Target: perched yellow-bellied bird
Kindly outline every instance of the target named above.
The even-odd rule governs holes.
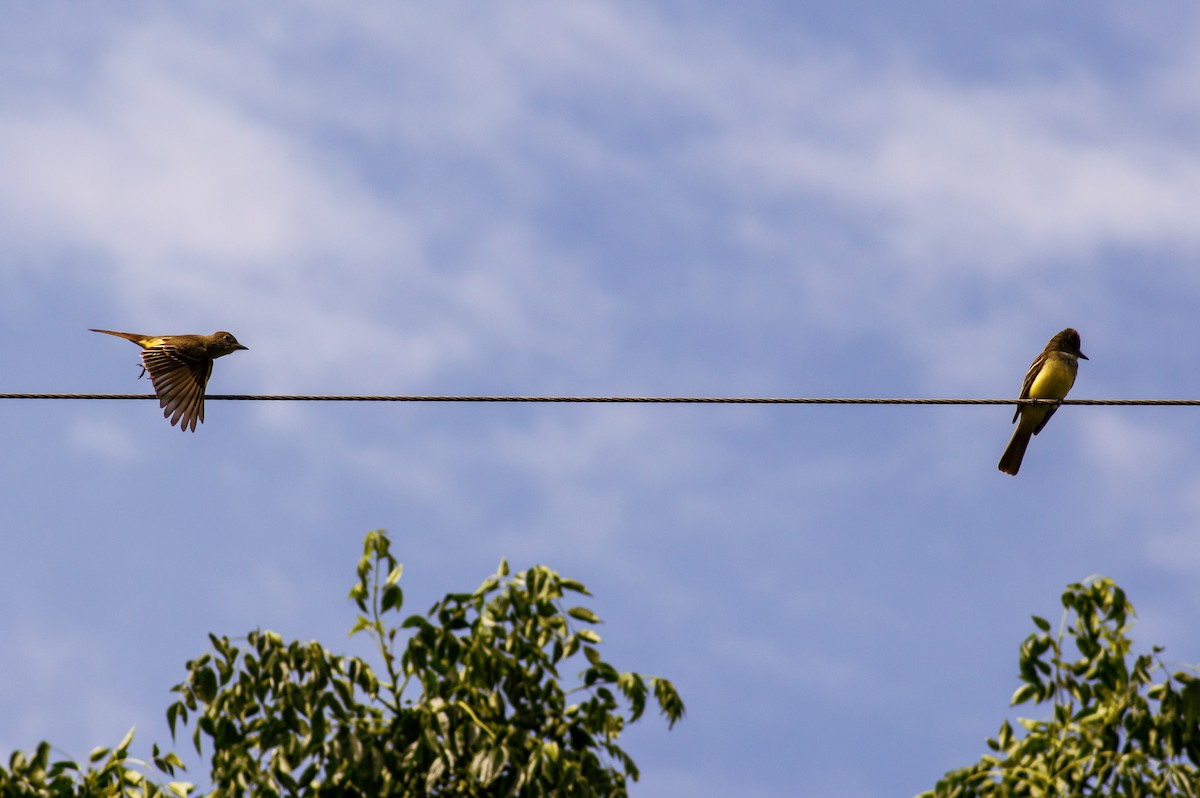
[[[195,431],[197,422],[204,422],[204,397],[215,359],[239,350],[249,350],[229,332],[219,331],[209,335],[175,335],[153,336],[98,329],[90,330],[127,339],[142,347],[142,361],[145,373],[149,374],[164,413],[164,418],[169,418],[172,427],[181,421],[180,429]]]
[[[1068,327],[1053,337],[1042,352],[1033,362],[1025,377],[1020,398],[1063,400],[1073,385],[1078,369],[1078,359],[1089,359],[1081,351],[1081,341],[1077,330]],[[1039,404],[1019,404],[1012,421],[1020,421],[998,465],[999,470],[1010,475],[1017,475],[1032,435],[1038,435],[1058,408],[1056,404]]]

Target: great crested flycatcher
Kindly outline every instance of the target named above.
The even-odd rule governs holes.
[[[142,347],[143,372],[148,372],[164,413],[164,418],[169,418],[172,427],[181,421],[180,429],[195,431],[197,422],[204,422],[204,398],[206,386],[213,369],[213,360],[238,350],[248,350],[230,332],[219,331],[209,335],[175,335],[153,336],[97,329],[91,331],[112,335],[132,341]]]
[[[1029,368],[1024,380],[1020,398],[1061,400],[1066,397],[1075,380],[1078,369],[1078,359],[1089,359],[1080,350],[1080,336],[1076,330],[1067,328],[1053,337]],[[1057,409],[1058,404],[1018,404],[1012,421],[1020,421],[998,465],[999,471],[1016,476],[1032,434],[1037,436]]]

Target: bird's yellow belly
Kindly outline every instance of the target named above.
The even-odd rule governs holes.
[[[1064,399],[1075,381],[1076,372],[1065,364],[1054,358],[1050,358],[1043,366],[1030,386],[1029,397],[1043,399]]]

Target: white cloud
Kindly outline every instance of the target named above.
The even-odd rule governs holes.
[[[1187,200],[1200,188],[1200,154],[1190,140],[1170,130],[1137,124],[1130,114],[1148,92],[1161,97],[1157,75],[1147,79],[1151,85],[1107,83],[1075,73],[1003,78],[992,82],[955,80],[931,68],[902,63],[868,65],[835,53],[810,50],[794,61],[767,61],[745,51],[713,62],[726,72],[710,71],[700,81],[713,108],[709,115],[721,121],[711,138],[693,151],[693,158],[722,170],[730,185],[752,195],[812,195],[874,217],[886,231],[890,254],[924,266],[910,273],[915,279],[937,264],[958,271],[966,264],[1009,270],[1020,260],[1088,256],[1104,245],[1137,243],[1194,248],[1200,241]],[[1175,103],[1195,103],[1194,95],[1171,98]]]
[[[314,245],[325,251],[360,237],[376,219],[372,209],[333,173],[323,171],[319,156],[304,142],[191,80],[170,57],[172,48],[189,44],[174,37],[162,42],[134,36],[130,42],[115,42],[108,58],[77,94],[14,111],[3,123],[8,209],[48,237],[66,227],[85,244],[102,251],[131,276],[162,275],[162,267],[180,259],[208,267],[202,272],[166,269],[168,284],[160,289],[198,291],[229,276],[231,260],[241,270],[249,262],[309,256]]]
[[[0,704],[7,707],[3,732],[11,738],[0,741],[0,747],[7,751],[19,748],[28,751],[40,740],[51,738],[56,745],[68,747],[67,757],[81,761],[93,746],[103,744],[115,745],[132,724],[153,725],[144,709],[119,690],[112,688],[113,670],[104,637],[86,629],[16,623],[6,629],[7,643],[0,654],[0,662],[5,672],[21,674],[19,690],[14,684],[11,696],[0,692]]]
[[[1169,480],[1165,478],[1157,491],[1143,493],[1143,511],[1136,516],[1137,525],[1130,525],[1142,537],[1144,554],[1150,563],[1183,580],[1184,584],[1176,585],[1178,591],[1188,590],[1195,583],[1189,579],[1200,565],[1200,527],[1195,520],[1200,517],[1200,476],[1190,470],[1183,474],[1173,474]]]
[[[98,454],[112,461],[124,463],[136,461],[142,459],[145,453],[142,443],[124,426],[92,418],[77,418],[73,424],[71,430],[71,438],[75,446],[84,451]],[[150,408],[151,402],[142,402],[148,411]]]
[[[1177,438],[1161,425],[1147,418],[1137,419],[1134,408],[1110,408],[1092,407],[1082,417],[1085,452],[1096,466],[1101,469],[1114,490],[1142,493],[1149,487],[1160,483],[1169,472],[1180,467],[1187,453]]]

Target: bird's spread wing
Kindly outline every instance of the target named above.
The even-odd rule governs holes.
[[[173,426],[182,420],[181,429],[195,430],[197,422],[204,422],[204,396],[207,383],[212,371],[213,363],[212,358],[195,356],[182,350],[178,347],[167,344],[148,348],[142,352],[143,364],[149,373],[165,417]]]

